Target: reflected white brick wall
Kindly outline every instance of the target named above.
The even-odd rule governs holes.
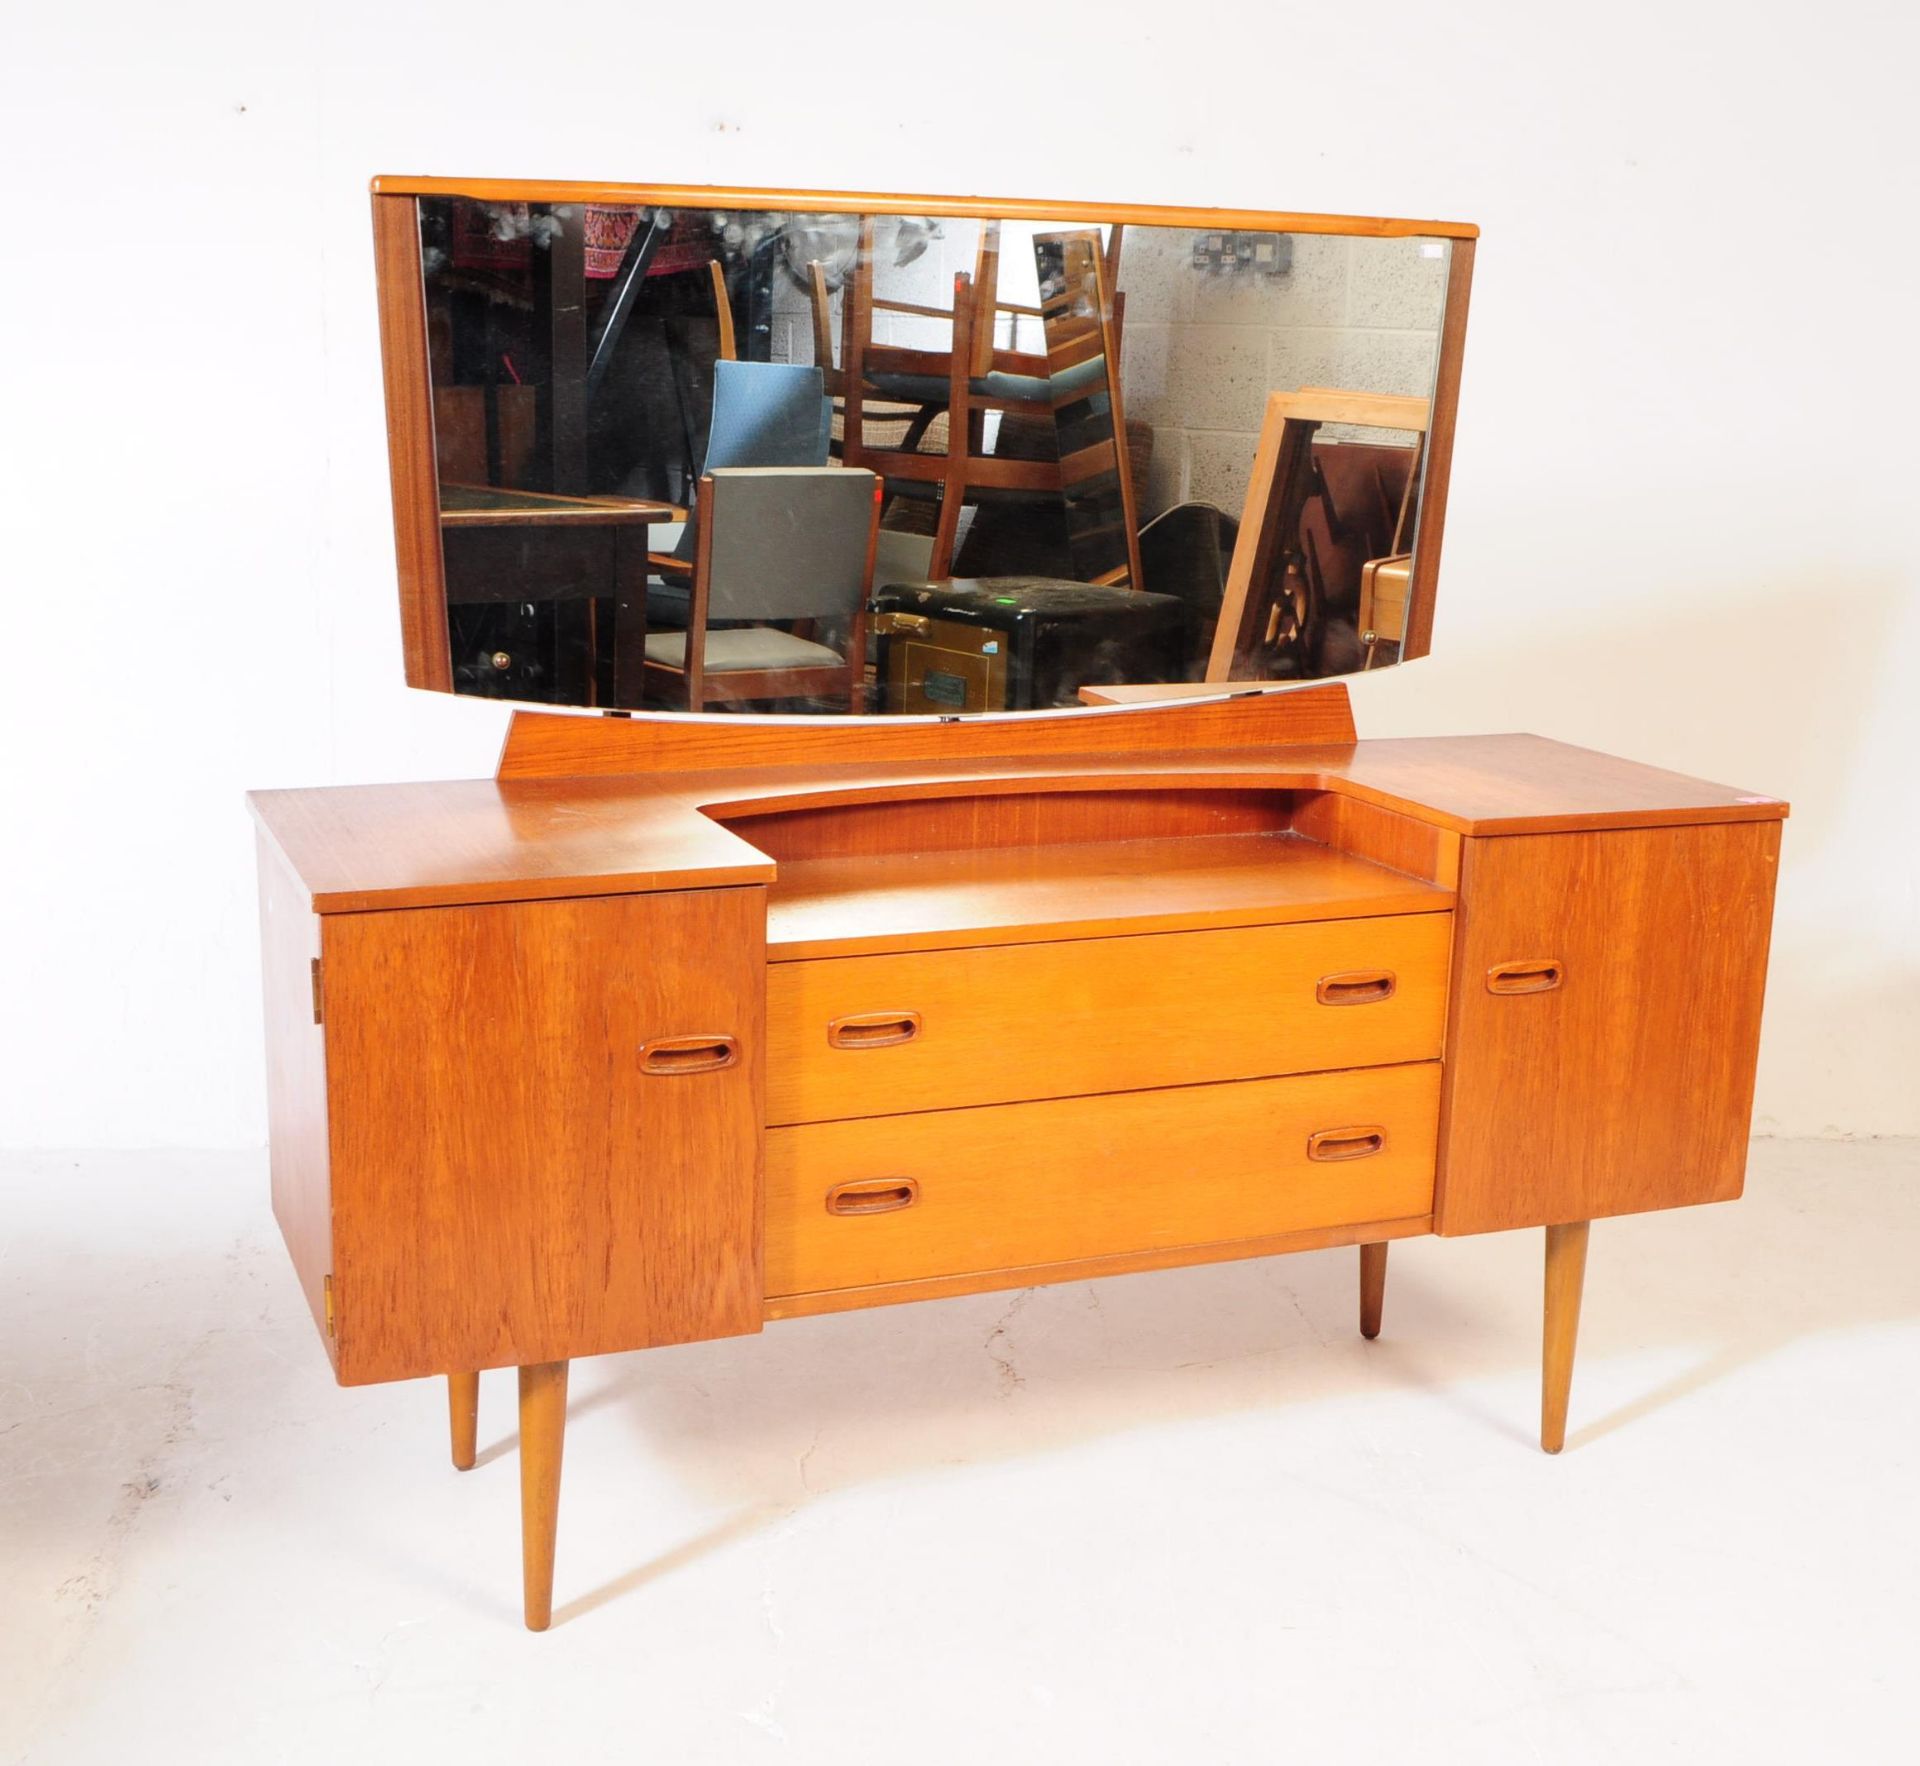
[[[1119,283],[1126,297],[1122,380],[1128,415],[1154,426],[1154,451],[1144,520],[1182,501],[1203,500],[1238,516],[1244,499],[1266,400],[1270,392],[1320,385],[1376,393],[1431,396],[1448,265],[1432,241],[1294,235],[1291,268],[1278,278],[1245,272],[1215,274],[1191,265],[1192,234],[1187,230],[1132,228],[1125,235]],[[1330,425],[1322,433],[1336,437],[1349,432]]]

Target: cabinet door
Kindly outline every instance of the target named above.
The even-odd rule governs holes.
[[[1570,1221],[1737,1197],[1743,1185],[1780,825],[1766,822],[1469,839],[1461,878],[1444,1076],[1435,1230],[1455,1234]]]
[[[338,1370],[344,1384],[537,1362],[755,1331],[761,1325],[761,1101],[765,891],[752,888],[335,915],[324,921],[322,970],[333,1191],[333,1290]]]

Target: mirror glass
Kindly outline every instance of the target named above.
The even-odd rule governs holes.
[[[1185,227],[423,198],[418,206],[447,631],[455,692],[602,709],[947,715],[1056,707],[1341,675],[1398,661],[1408,629],[1451,247],[1445,237],[1214,231]]]

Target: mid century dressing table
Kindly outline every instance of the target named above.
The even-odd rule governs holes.
[[[1590,1221],[1738,1196],[1742,1186],[1783,803],[1530,736],[1358,741],[1340,675],[1425,654],[1432,624],[1475,229],[1429,223],[926,197],[379,179],[374,210],[407,680],[424,688],[521,699],[493,780],[257,792],[275,1214],[340,1382],[448,1377],[455,1465],[473,1464],[479,1371],[518,1368],[526,1623],[549,1623],[567,1371],[572,1358],[741,1334],[808,1314],[1330,1246],[1359,1247],[1361,1331],[1376,1335],[1393,1239],[1545,1228],[1542,1446],[1561,1449]],[[1001,642],[1055,644],[1055,708],[978,716],[970,658]],[[1151,593],[1184,600],[1153,673],[1115,680],[1100,636]],[[914,704],[953,694],[954,716],[897,715],[872,646],[911,632],[929,655]],[[1073,625],[1029,632],[1014,575],[1095,589]],[[709,716],[654,710],[651,688],[705,660]],[[1207,551],[1140,544],[1154,520],[1218,538],[1219,571],[1182,567]],[[898,558],[917,560],[939,616],[903,612]],[[499,507],[501,549],[477,554],[445,542]],[[818,502],[822,475],[870,474],[873,493]],[[739,441],[726,400],[754,393],[758,440]],[[830,694],[815,652],[851,672]]]

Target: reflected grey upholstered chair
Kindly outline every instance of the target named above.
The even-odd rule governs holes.
[[[645,679],[649,699],[693,710],[730,702],[822,696],[845,700],[849,710],[859,710],[864,696],[867,600],[870,596],[880,508],[881,481],[871,471],[833,467],[751,467],[714,470],[698,486],[696,545],[687,629],[650,631],[645,642]]]
[[[825,395],[822,371],[816,366],[721,360],[715,363],[710,420],[700,474],[735,467],[826,466],[829,458],[831,407]],[[649,585],[647,604],[648,627],[686,626],[689,615],[689,579],[698,542],[698,511],[677,533],[671,550],[648,555],[660,577]]]

